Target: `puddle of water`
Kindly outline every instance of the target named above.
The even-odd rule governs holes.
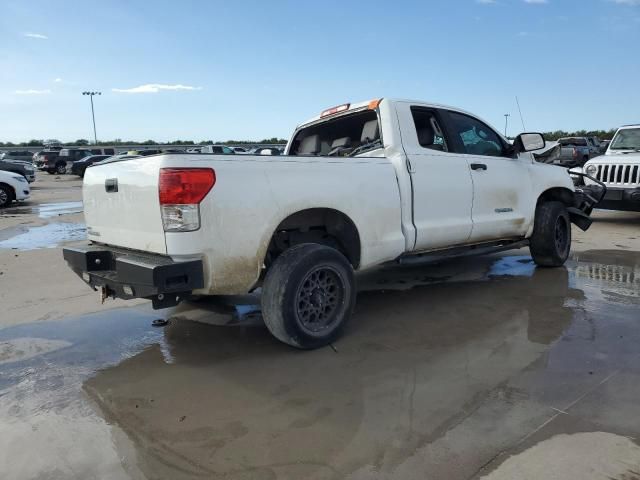
[[[561,479],[600,480],[604,479],[637,480],[640,476],[640,447],[628,438],[603,432],[583,432],[570,435],[562,434],[543,441],[527,450],[510,458],[494,471],[480,479],[483,480],[510,480],[519,478],[530,479]]]
[[[63,215],[81,213],[83,210],[83,204],[80,200],[76,202],[66,202],[48,203],[33,205],[20,205],[5,209],[2,213],[9,215],[16,215],[37,214],[39,218],[54,218]]]
[[[50,218],[63,215],[81,213],[83,210],[83,203],[79,201],[77,202],[65,202],[55,203],[41,204],[36,207],[38,211],[38,216],[41,218]]]
[[[51,223],[43,226],[33,227],[20,226],[3,230],[0,242],[0,248],[22,250],[31,250],[45,248],[54,248],[61,244],[61,243],[86,239],[86,228],[84,224],[76,223]]]
[[[150,325],[159,313],[135,308],[116,309],[65,321],[22,325],[0,330],[0,340],[12,361],[0,365],[0,463],[9,467],[8,476],[32,478],[57,468],[61,476],[100,477],[117,472],[123,479],[139,471],[149,478],[346,478],[407,478],[412,475],[392,475],[416,454],[422,459],[415,471],[422,478],[470,478],[480,465],[556,413],[546,405],[562,407],[602,380],[613,368],[639,369],[640,360],[637,306],[630,303],[640,256],[626,252],[618,256],[593,252],[575,257],[564,269],[534,269],[527,257],[515,256],[452,262],[444,266],[382,270],[367,278],[369,290],[359,294],[356,314],[334,349],[299,352],[277,342],[257,320],[258,304],[254,298],[196,302],[163,314],[173,319],[167,328],[155,329]],[[184,320],[197,310],[234,329]],[[620,272],[606,276],[596,272],[614,268]],[[56,449],[47,443],[55,431]]]
[[[489,276],[526,276],[531,277],[534,273],[536,269],[536,265],[535,264],[530,256],[510,256],[504,257],[493,264],[489,273]]]

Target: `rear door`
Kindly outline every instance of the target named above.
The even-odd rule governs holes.
[[[529,226],[531,192],[532,188],[529,173],[532,157],[528,152],[515,159],[508,154],[508,145],[489,125],[474,117],[460,112],[446,111],[444,114],[446,127],[452,138],[452,148],[467,159],[473,183],[473,201],[472,212],[473,228],[469,239],[472,243],[524,236]]]
[[[161,216],[158,192],[159,167],[163,157],[144,157],[89,167],[85,173],[83,188],[83,200],[89,240],[96,242],[138,250],[157,253],[166,253],[165,236]]]
[[[397,108],[400,124],[404,126],[402,133],[402,143],[409,162],[413,200],[413,220],[416,231],[415,251],[419,251],[447,247],[467,243],[472,230],[472,218],[471,213],[473,193],[473,187],[468,162],[466,156],[453,152],[443,129],[441,115],[437,109],[408,103],[398,103]]]

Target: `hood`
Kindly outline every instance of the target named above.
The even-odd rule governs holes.
[[[604,155],[598,156],[591,159],[585,163],[585,166],[591,164],[600,164],[604,165],[609,164],[618,164],[622,163],[627,164],[633,164],[637,163],[640,164],[640,152],[635,153],[631,153],[625,154],[620,153]]]
[[[616,157],[623,156],[640,154],[640,152],[636,152],[632,150],[612,150],[608,148],[604,155],[607,156],[612,156]],[[626,153],[626,152],[630,152],[631,153]]]

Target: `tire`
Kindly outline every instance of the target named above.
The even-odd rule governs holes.
[[[66,172],[66,163],[60,163],[56,165],[55,172],[56,173],[60,175],[65,174]]]
[[[313,349],[328,345],[339,337],[352,314],[356,298],[356,289],[353,269],[350,263],[338,250],[320,244],[304,243],[290,248],[280,255],[270,267],[264,280],[261,303],[264,321],[270,332],[279,340],[294,347],[302,349]]]
[[[10,186],[4,185],[0,185],[0,208],[4,208],[9,206],[12,202],[14,197],[14,193]]]
[[[563,265],[567,259],[570,251],[571,243],[571,224],[569,215],[564,204],[557,201],[543,202],[537,206],[534,225],[534,230],[530,240],[530,251],[534,261],[538,266],[545,267],[558,267]]]

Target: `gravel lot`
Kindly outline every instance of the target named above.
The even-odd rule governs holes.
[[[170,311],[152,311],[148,302],[101,301],[63,263],[60,244],[84,241],[80,182],[76,177],[39,174],[30,202],[0,212],[0,463],[4,479],[50,478],[399,479],[566,479],[640,479],[640,301],[640,214],[597,211],[595,225],[586,234],[574,229],[573,256],[564,269],[536,270],[526,250],[486,257],[462,259],[427,267],[390,268],[361,275],[357,312],[344,337],[331,348],[307,352],[295,351],[273,339],[262,324],[256,297],[184,304]],[[160,317],[171,319],[167,328],[153,328],[150,322]]]

